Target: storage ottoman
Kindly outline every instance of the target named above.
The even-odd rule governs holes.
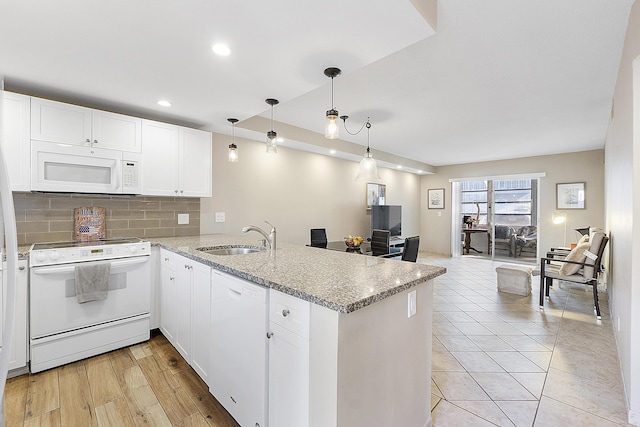
[[[497,288],[499,292],[505,292],[524,296],[528,296],[531,292],[531,278],[532,268],[512,265],[501,265],[496,267],[497,277]]]

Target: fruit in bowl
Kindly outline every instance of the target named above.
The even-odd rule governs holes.
[[[348,237],[345,237],[345,244],[346,244],[348,248],[359,248],[364,239],[362,237],[358,236],[353,236],[349,235]]]

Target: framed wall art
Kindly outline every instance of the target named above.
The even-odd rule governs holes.
[[[576,183],[560,183],[556,184],[556,196],[557,198],[556,209],[585,209],[585,204],[586,200],[585,193],[585,182],[578,182]]]
[[[440,189],[428,189],[428,209],[444,209],[445,197],[445,192],[444,187]]]
[[[372,205],[386,205],[386,186],[383,184],[370,183],[366,183],[366,206],[369,211]]]

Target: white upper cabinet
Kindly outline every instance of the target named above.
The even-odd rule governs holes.
[[[30,191],[30,97],[23,95],[10,92],[3,92],[3,106],[2,110],[3,118],[3,137],[2,141],[5,158],[9,175],[10,186],[13,191]]]
[[[50,142],[84,146],[94,146],[98,148],[119,150],[133,152],[141,152],[141,132],[142,120],[138,118],[79,106],[55,101],[31,97],[31,139]]]
[[[161,196],[211,197],[212,155],[212,146],[211,133],[143,119],[142,134],[143,143],[142,150],[142,156],[143,194]]]
[[[194,129],[182,128],[182,137],[180,149],[179,175],[181,182],[180,195],[190,197],[211,197],[212,167],[212,144],[211,133]]]

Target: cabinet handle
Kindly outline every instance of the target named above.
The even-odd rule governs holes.
[[[90,139],[86,139],[86,141],[84,142],[90,143],[91,142]]]
[[[25,270],[25,267],[24,266],[20,266],[19,269],[19,270],[23,271],[21,270]]]
[[[174,190],[176,194],[178,194],[178,190]]]
[[[169,258],[165,257],[164,260],[166,262],[170,261],[169,260]]]
[[[96,140],[92,141],[96,144],[98,143],[98,140]]]
[[[176,279],[173,277],[168,278],[171,280],[169,281],[173,281]]]
[[[194,267],[191,265],[185,264],[184,267],[186,269],[191,269]]]
[[[291,312],[287,309],[283,309],[282,311],[282,315],[285,317],[287,317],[290,313]]]
[[[180,192],[182,195],[184,191],[182,190],[180,190]]]
[[[266,335],[269,340],[274,334],[273,332],[267,332]]]

